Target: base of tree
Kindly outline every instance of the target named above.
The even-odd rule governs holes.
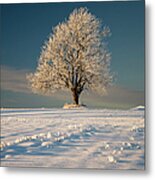
[[[64,104],[63,109],[80,109],[78,108],[82,109],[80,108],[86,108],[86,105],[80,104]]]

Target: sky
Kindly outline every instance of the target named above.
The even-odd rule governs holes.
[[[57,93],[50,97],[33,94],[27,85],[26,74],[30,72],[34,72],[37,66],[38,60],[42,46],[49,36],[52,31],[52,27],[55,27],[59,22],[63,22],[75,8],[83,7],[87,7],[91,13],[101,20],[102,20],[103,24],[110,27],[112,35],[108,40],[108,48],[112,55],[111,64],[111,71],[115,73],[116,78],[112,87],[108,89],[108,95],[101,97],[95,94],[91,95],[83,94],[80,102],[88,104],[88,106],[92,107],[127,108],[139,105],[144,105],[144,68],[145,62],[144,45],[144,1],[133,1],[95,2],[62,3],[22,4],[6,4],[0,5],[0,9],[1,17],[0,21],[1,25],[0,34],[0,44],[1,84],[1,107],[61,107],[65,103],[70,101],[70,93]]]

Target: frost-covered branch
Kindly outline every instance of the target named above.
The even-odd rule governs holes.
[[[102,28],[101,23],[96,17],[89,12],[87,8],[80,8],[74,10],[66,21],[62,23],[57,25],[53,30],[53,34],[51,34],[48,40],[43,47],[40,57],[37,69],[35,73],[28,75],[28,78],[32,89],[34,93],[50,94],[58,90],[68,90],[72,91],[74,101],[78,105],[78,99],[83,90],[88,90],[95,91],[100,93],[105,91],[112,81],[112,76],[109,69],[110,65],[110,55],[104,42],[104,38],[107,37],[110,32],[109,28]]]

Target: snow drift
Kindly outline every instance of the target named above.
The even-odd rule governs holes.
[[[3,109],[1,112],[1,166],[36,167],[70,168],[88,168],[111,169],[144,169],[144,111],[142,110],[138,111],[134,109],[125,111],[124,110],[92,109],[16,109]]]

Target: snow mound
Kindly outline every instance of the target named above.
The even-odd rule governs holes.
[[[86,108],[86,105],[80,104],[65,104],[63,107],[63,109],[79,109],[80,108],[81,109]]]
[[[137,106],[131,109],[133,110],[142,111],[140,110],[145,110],[145,106],[140,105],[138,106]]]

